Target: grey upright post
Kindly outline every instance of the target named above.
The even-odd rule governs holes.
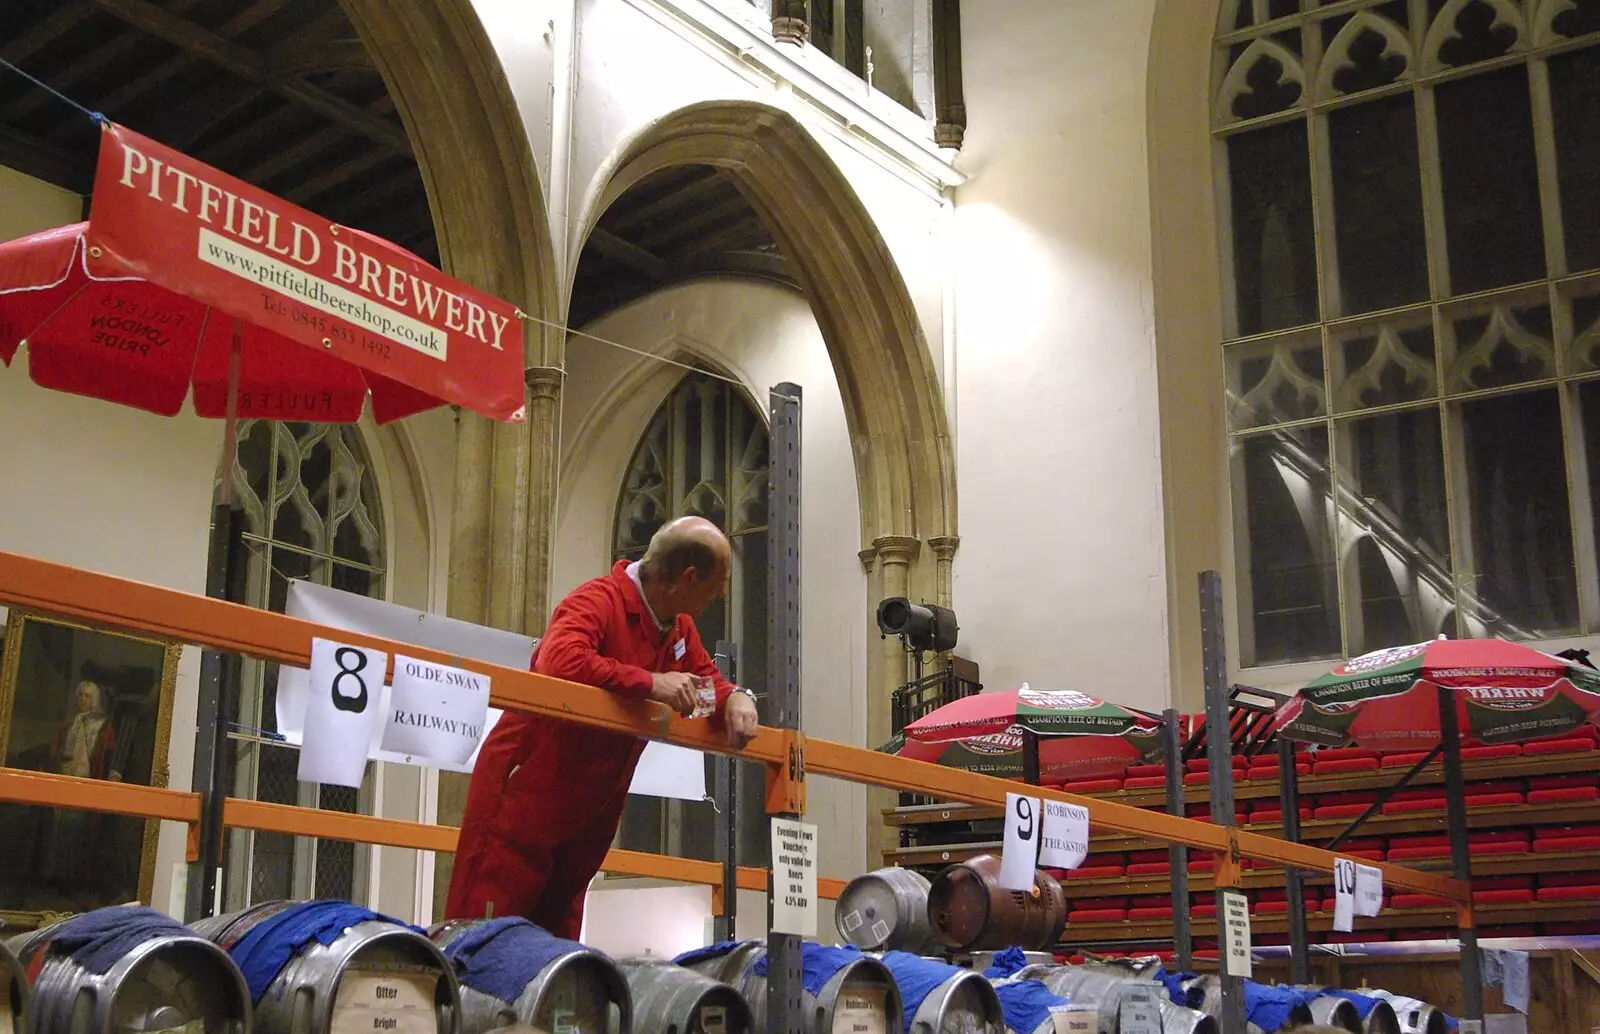
[[[737,903],[737,884],[738,778],[739,760],[727,755],[712,755],[711,796],[716,813],[714,821],[714,841],[719,847],[718,853],[722,868],[723,913],[715,917],[713,925],[715,939],[720,942],[733,939],[736,931]],[[736,684],[738,679],[738,663],[737,644],[723,640],[716,643],[714,660],[725,679]]]
[[[1471,869],[1461,752],[1461,738],[1454,690],[1444,686],[1438,686],[1438,704],[1441,715],[1441,737],[1443,742],[1448,831],[1454,879],[1471,883]],[[1484,1022],[1483,985],[1477,931],[1475,922],[1470,925],[1459,927],[1459,937],[1464,1019]]]
[[[1205,571],[1199,575],[1199,585],[1206,713],[1206,737],[1210,782],[1211,819],[1214,824],[1232,828],[1236,822],[1229,707],[1229,684],[1227,679],[1221,579],[1216,571]],[[1228,938],[1224,887],[1217,886],[1215,896],[1221,950],[1219,962],[1222,996],[1219,1034],[1246,1034],[1242,978],[1227,974]]]
[[[1180,971],[1189,972],[1193,967],[1193,943],[1190,919],[1190,896],[1188,876],[1188,847],[1183,844],[1172,842],[1169,846],[1170,888],[1173,907],[1174,949]],[[1169,814],[1180,818],[1185,816],[1184,765],[1182,754],[1182,741],[1178,710],[1169,707],[1163,714],[1162,740],[1164,748],[1167,808]]]
[[[801,388],[785,381],[770,390],[768,546],[768,645],[766,690],[771,708],[771,726],[798,730],[800,723],[800,536]],[[768,1034],[804,1034],[802,943],[800,936],[768,932]],[[774,917],[774,880],[769,876],[768,899],[769,930]],[[787,819],[800,819],[800,815],[775,816]]]

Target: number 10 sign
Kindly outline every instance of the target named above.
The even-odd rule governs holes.
[[[380,699],[385,680],[387,653],[313,638],[303,741],[299,757],[298,779],[303,782],[326,783],[359,789],[365,772],[367,749],[383,716]]]

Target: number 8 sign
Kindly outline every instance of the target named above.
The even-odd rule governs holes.
[[[323,783],[358,788],[362,784],[370,744],[383,718],[381,701],[388,656],[384,653],[322,639],[313,639],[304,730],[297,777],[301,782]]]

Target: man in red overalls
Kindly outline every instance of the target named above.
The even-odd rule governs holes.
[[[600,868],[618,828],[632,776],[646,742],[633,736],[508,710],[484,742],[472,773],[444,918],[523,915],[557,936],[575,940],[580,934],[586,888]],[[752,694],[723,680],[700,640],[693,619],[726,591],[731,565],[728,539],[709,520],[682,517],[659,529],[639,562],[618,561],[609,575],[577,586],[556,608],[535,653],[534,672],[599,687],[628,697],[663,702],[688,717],[701,701],[696,685],[715,687],[709,717],[734,747],[743,749],[756,732],[758,721]]]

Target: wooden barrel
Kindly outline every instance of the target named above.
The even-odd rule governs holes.
[[[739,992],[724,982],[691,969],[658,959],[622,959],[616,963],[627,981],[639,1030],[651,1034],[764,1034],[753,1029],[750,1009]]]
[[[66,955],[50,952],[50,944],[69,919],[11,938],[6,945],[25,971],[33,974],[28,1004],[28,1027],[29,1034],[120,1034],[131,1031],[203,1030],[208,1034],[250,1034],[252,1027],[249,994],[242,974],[224,950],[192,932],[158,934],[128,950],[105,973],[94,973]]]
[[[1364,1034],[1363,1023],[1355,1006],[1347,1000],[1339,997],[1325,995],[1314,999],[1310,1004],[1310,1009],[1314,1022],[1348,1031],[1352,1034]]]
[[[460,993],[452,966],[426,936],[400,924],[379,918],[356,922],[327,945],[314,940],[289,959],[253,1007],[259,1034],[315,1034],[355,1028],[459,1034]],[[209,917],[195,924],[195,931],[229,952],[256,927],[301,902],[273,900],[240,912]]]
[[[1140,986],[1150,986],[1150,981],[1141,981],[1138,975],[1123,967],[1053,965],[1028,966],[1017,973],[1016,978],[1041,980],[1053,993],[1066,998],[1075,1005],[1093,1007],[1098,1015],[1099,1034],[1118,1034],[1122,1006],[1130,991]],[[1202,1012],[1176,1005],[1161,989],[1153,993],[1162,1019],[1163,1034],[1218,1034],[1219,1027],[1216,1019]]]
[[[998,884],[1001,860],[995,855],[981,855],[946,868],[931,883],[928,901],[929,922],[937,939],[948,948],[960,951],[997,950],[1015,946],[1030,950],[1045,950],[1057,944],[1065,925],[1067,910],[1065,898],[1058,881],[1042,871],[1036,871],[1032,892],[1014,892],[1001,889]]]
[[[26,1020],[28,1013],[29,987],[25,971],[16,956],[4,943],[0,941],[0,1031],[21,1033],[27,1030]]]
[[[815,993],[802,991],[803,1012],[806,1034],[897,1034],[904,1029],[902,1003],[891,973],[878,959],[863,955],[842,967]],[[756,963],[766,956],[766,946],[760,942],[746,942],[719,959],[706,959],[692,967],[703,973],[733,973],[733,977],[717,976],[739,990],[751,1010],[752,1029],[759,1033],[767,1030],[767,976],[755,974]]]
[[[484,1034],[508,1025],[521,1024],[552,1034],[632,1034],[635,1011],[627,980],[615,962],[601,952],[576,945],[548,961],[526,985],[515,1000],[507,1001],[467,986],[461,986],[461,1034]],[[435,925],[428,931],[433,943],[442,949],[486,919],[456,919]]]
[[[1432,1005],[1413,998],[1391,994],[1383,990],[1364,990],[1360,993],[1373,995],[1386,1001],[1394,1011],[1401,1034],[1446,1034],[1448,1028],[1444,1014]]]
[[[936,944],[928,919],[929,881],[918,872],[900,867],[886,867],[858,877],[848,883],[838,898],[835,909],[836,927],[846,942],[866,950],[900,950],[919,954],[933,949]]]

